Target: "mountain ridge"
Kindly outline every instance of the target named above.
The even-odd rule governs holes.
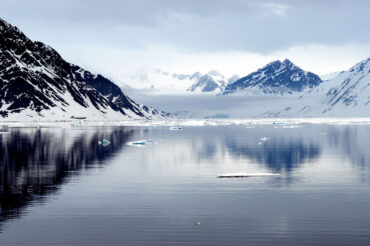
[[[48,45],[38,41],[32,41],[16,27],[0,19],[0,101],[0,116],[9,119],[18,119],[22,118],[35,119],[52,118],[65,119],[77,116],[81,116],[91,119],[122,119],[126,118],[137,119],[142,118],[149,119],[159,117],[167,117],[170,115],[146,106],[146,110],[141,106],[133,101],[122,92],[120,88],[111,81],[99,74],[93,74],[76,65],[69,63],[62,58],[58,52]],[[23,118],[19,115],[21,111]]]
[[[290,60],[286,59],[283,61],[277,60],[269,63],[256,71],[251,73],[228,85],[223,93],[224,95],[231,94],[238,92],[246,92],[254,95],[259,94],[292,94],[296,92],[300,92],[308,88],[312,88],[318,86],[322,81],[318,75],[304,70],[295,65]]]

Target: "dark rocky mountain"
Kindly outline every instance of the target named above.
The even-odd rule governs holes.
[[[228,85],[225,89],[224,94],[234,93],[238,91],[247,91],[253,94],[267,93],[272,94],[290,94],[302,91],[307,88],[312,88],[318,86],[322,81],[318,75],[305,71],[300,68],[287,59],[282,62],[278,60],[270,63],[245,77],[242,78]]]
[[[156,110],[150,107],[137,104],[123,93],[119,87],[103,76],[93,74],[76,65],[67,62],[51,47],[40,42],[34,42],[29,39],[16,27],[0,19],[0,116],[9,119],[48,119],[52,120],[63,119],[68,119],[72,117],[85,117],[89,119],[122,119],[143,118],[150,119],[160,117],[168,117],[169,115],[161,111]]]

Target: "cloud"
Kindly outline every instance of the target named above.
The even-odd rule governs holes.
[[[40,40],[52,46],[68,60],[92,70],[117,78],[123,81],[138,70],[157,67],[174,73],[189,74],[199,71],[206,73],[212,69],[216,69],[227,76],[238,74],[242,76],[275,59],[289,58],[305,69],[318,73],[326,73],[344,69],[370,54],[369,10],[370,1],[318,0],[307,1],[299,0],[268,0],[264,1],[242,0],[188,0],[184,1],[164,0],[107,0],[103,1],[93,0],[18,0],[1,3],[0,16],[18,27],[34,40]]]
[[[272,3],[266,3],[265,6],[275,14],[279,16],[283,16],[286,15],[287,12],[290,7],[290,6],[284,4]]]
[[[190,52],[208,52],[231,51],[270,53],[296,45],[302,45],[311,43],[332,44],[336,45],[351,42],[368,43],[370,39],[370,32],[366,32],[370,19],[368,12],[370,1],[298,1],[288,0],[272,1],[233,0],[229,1],[219,0],[190,0],[184,1],[162,0],[153,1],[147,0],[108,0],[104,1],[90,0],[39,0],[31,1],[21,0],[19,1],[9,1],[2,4],[0,15],[5,19],[17,25],[33,38],[45,41],[52,45],[60,43],[76,43],[95,44],[137,49],[146,49],[151,46],[167,46]]]

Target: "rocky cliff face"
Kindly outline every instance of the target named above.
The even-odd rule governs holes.
[[[143,107],[137,104],[123,93],[119,87],[103,76],[93,74],[76,65],[67,62],[51,47],[40,42],[34,42],[29,39],[16,27],[0,19],[0,115],[5,118],[12,119],[46,119],[50,120],[67,119],[74,117],[85,117],[92,120],[97,119],[111,119],[146,118],[167,117],[170,115],[147,106]]]

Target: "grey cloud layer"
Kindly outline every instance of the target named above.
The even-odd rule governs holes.
[[[52,44],[60,40],[68,42],[78,42],[90,44],[113,45],[125,48],[137,48],[141,49],[152,46],[168,46],[192,52],[213,51],[245,51],[265,53],[289,47],[295,45],[312,43],[329,44],[342,44],[350,42],[370,43],[369,21],[370,1],[365,0],[351,1],[249,1],[236,0],[232,1],[216,0],[185,0],[181,1],[167,0],[126,0],[122,1],[114,0],[97,1],[77,0],[38,0],[34,1],[22,0],[2,3],[0,14],[4,19],[23,28],[33,36],[44,38],[41,33],[47,33],[46,40]]]

